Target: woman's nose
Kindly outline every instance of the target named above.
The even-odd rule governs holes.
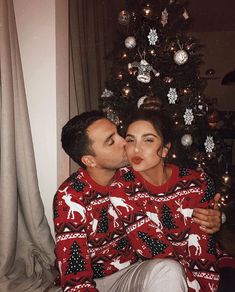
[[[140,151],[139,146],[137,143],[135,143],[134,150],[135,153],[138,153]]]

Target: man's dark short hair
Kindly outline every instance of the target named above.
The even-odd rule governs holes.
[[[82,156],[87,155],[96,155],[93,151],[91,146],[91,142],[87,134],[87,128],[96,121],[102,119],[106,118],[103,112],[94,110],[94,111],[85,112],[81,114],[74,117],[67,122],[62,129],[61,140],[63,149],[70,157],[72,159],[82,167],[85,168],[87,167],[81,161]]]

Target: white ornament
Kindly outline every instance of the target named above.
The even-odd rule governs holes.
[[[194,120],[194,116],[192,110],[193,109],[189,109],[187,107],[185,113],[183,117],[184,117],[185,125],[191,125],[192,121]]]
[[[181,139],[181,144],[186,147],[191,146],[193,141],[192,136],[189,134],[184,134]]]
[[[101,96],[102,97],[109,97],[113,96],[113,92],[105,88]]]
[[[189,17],[189,15],[186,9],[184,7],[184,11],[183,14],[182,14],[185,20],[187,20]]]
[[[140,108],[141,106],[142,104],[143,106],[144,100],[149,96],[145,95],[141,97],[140,97],[137,102],[137,107]]]
[[[128,69],[130,69],[137,66],[138,70],[137,80],[143,83],[149,83],[151,79],[150,74],[151,70],[153,72],[155,76],[159,76],[161,74],[155,70],[146,60],[142,59],[140,62],[134,61],[136,62],[130,63],[128,65]]]
[[[129,49],[131,49],[135,47],[136,45],[136,41],[135,37],[131,36],[130,36],[126,38],[125,41],[125,46]]]
[[[170,88],[168,93],[167,95],[169,103],[170,104],[175,104],[176,101],[178,96],[177,93],[176,88]]]
[[[163,27],[168,23],[168,13],[166,9],[166,7],[163,12],[162,10],[161,18],[161,22]]]
[[[184,50],[178,50],[174,55],[174,60],[177,65],[182,65],[186,63],[188,59],[188,53]]]
[[[206,140],[204,144],[205,148],[207,153],[211,153],[213,150],[215,146],[214,139],[213,141],[213,136],[207,136]]]
[[[148,35],[149,45],[155,45],[158,39],[158,35],[157,34],[156,29],[150,29],[150,31]]]

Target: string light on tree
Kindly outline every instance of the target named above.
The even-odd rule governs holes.
[[[126,86],[123,87],[122,92],[122,96],[128,98],[132,96],[132,90],[128,82],[126,85]]]
[[[153,10],[150,4],[151,3],[146,3],[143,8],[143,16],[150,19],[153,17]]]
[[[232,177],[229,173],[228,168],[228,163],[226,163],[226,168],[225,173],[222,175],[221,180],[222,184],[227,187],[231,187],[232,183]]]

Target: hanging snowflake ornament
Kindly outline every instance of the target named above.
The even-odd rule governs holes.
[[[168,13],[166,9],[166,8],[162,11],[161,16],[161,21],[163,28],[168,22]]]
[[[188,59],[188,53],[184,50],[181,49],[177,51],[174,55],[174,60],[177,65],[182,65],[186,63]]]
[[[184,116],[183,115],[184,119],[185,125],[191,125],[193,120],[194,120],[194,117],[192,109],[190,109],[186,108],[186,110]]]
[[[149,45],[155,45],[158,40],[158,35],[156,31],[156,29],[150,29],[150,31],[148,35]]]
[[[109,97],[113,96],[113,92],[105,88],[101,96],[101,97],[106,98],[104,97]]]
[[[207,136],[206,140],[204,144],[206,152],[208,153],[212,153],[213,149],[214,149],[215,145],[213,138],[213,136]]]
[[[159,77],[158,76],[161,74],[155,70],[146,60],[142,59],[140,62],[134,61],[133,63],[129,63],[128,65],[128,69],[130,69],[137,66],[138,70],[137,80],[143,83],[149,83],[151,79],[150,74],[150,72],[153,72],[155,76]]]
[[[178,95],[176,89],[177,88],[170,88],[168,93],[167,95],[169,103],[170,104],[175,104],[178,97]]]

